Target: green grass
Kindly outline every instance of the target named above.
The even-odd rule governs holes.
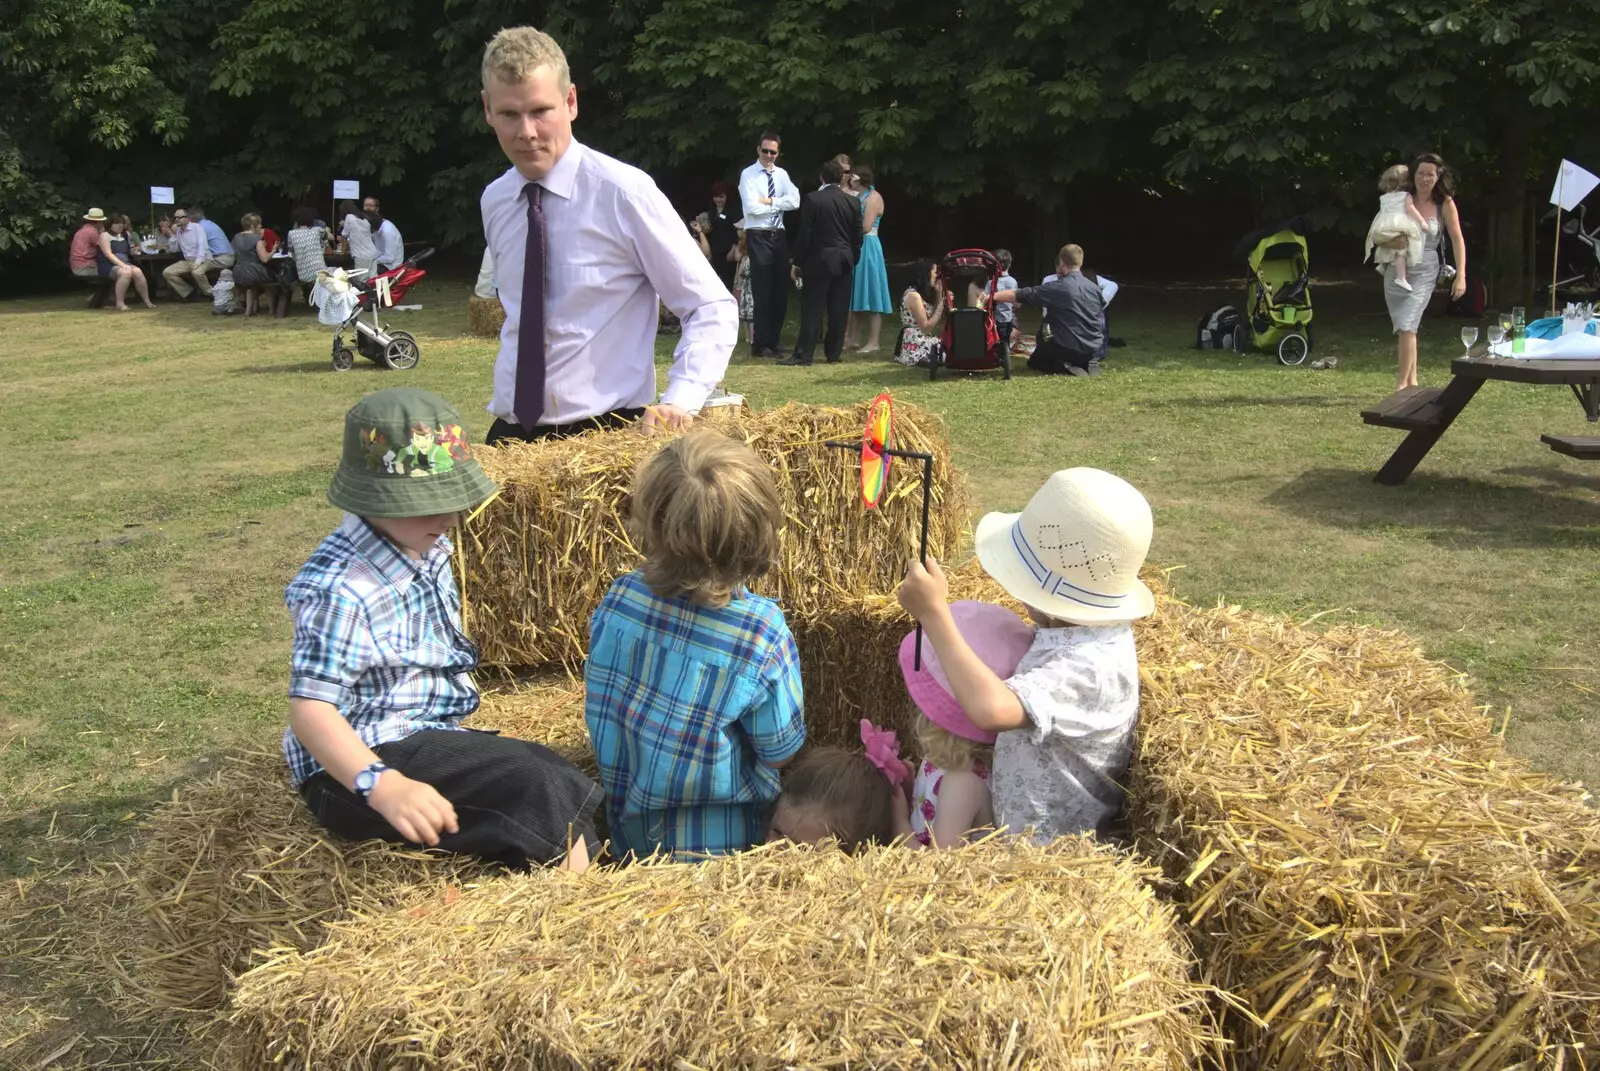
[[[18,446],[0,472],[0,661],[0,875],[25,875],[46,860],[91,851],[219,752],[276,746],[289,635],[281,588],[337,517],[322,496],[338,450],[342,413],[365,392],[399,383],[421,384],[454,400],[481,436],[495,345],[465,337],[465,288],[433,279],[416,293],[426,310],[393,315],[422,340],[420,367],[402,375],[365,364],[342,376],[327,369],[329,332],[303,314],[292,322],[217,320],[200,304],[121,314],[83,311],[71,297],[0,303],[0,364],[5,422]],[[1319,344],[1341,360],[1336,373],[1280,368],[1263,358],[1191,351],[1194,320],[1231,292],[1125,287],[1115,307],[1115,332],[1128,340],[1099,380],[927,378],[876,357],[792,370],[737,357],[727,383],[760,407],[792,400],[851,403],[884,388],[946,414],[981,509],[1019,508],[1050,470],[1077,464],[1110,468],[1142,487],[1157,511],[1153,561],[1175,567],[1176,590],[1199,603],[1222,599],[1296,615],[1319,613],[1408,630],[1430,653],[1472,674],[1482,701],[1510,714],[1511,745],[1564,776],[1595,778],[1600,660],[1592,625],[1600,566],[1600,470],[1548,452],[1537,435],[1586,427],[1571,396],[1552,388],[1489,384],[1405,487],[1379,487],[1370,478],[1401,435],[1361,425],[1357,410],[1392,389],[1392,347],[1377,290],[1365,282],[1318,287]],[[1441,383],[1458,324],[1438,318],[1426,324],[1424,379]]]

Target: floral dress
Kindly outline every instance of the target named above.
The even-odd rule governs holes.
[[[754,306],[753,291],[751,287],[751,270],[749,256],[740,259],[736,273],[734,287],[738,296],[739,318],[741,322],[754,322]]]
[[[932,829],[937,815],[939,798],[947,771],[925,760],[919,768],[913,791],[911,814],[910,818],[913,837],[924,846],[932,846]],[[990,772],[984,765],[975,762],[970,771],[987,784]]]
[[[908,304],[910,296],[916,292],[915,288],[909,288],[903,293],[900,305],[900,316],[903,328],[894,358],[898,363],[908,366],[926,366],[935,361],[942,360],[942,342],[938,336],[926,335],[919,328]]]

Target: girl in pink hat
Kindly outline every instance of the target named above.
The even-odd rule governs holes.
[[[899,664],[916,716],[915,731],[922,755],[911,797],[910,826],[913,842],[924,847],[948,847],[963,843],[970,834],[994,827],[994,810],[988,782],[997,733],[979,728],[963,710],[932,644],[922,637],[921,668],[916,668],[917,631],[906,635],[899,650]],[[957,601],[948,608],[963,639],[986,667],[1002,680],[1010,677],[1033,640],[1033,629],[1005,607],[974,601]]]

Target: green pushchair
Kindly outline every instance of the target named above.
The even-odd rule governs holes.
[[[1242,354],[1247,346],[1259,351],[1274,352],[1284,366],[1301,365],[1311,354],[1313,310],[1310,289],[1308,248],[1299,218],[1247,235],[1236,250],[1236,256],[1244,254],[1248,273],[1242,329],[1235,333],[1235,345]]]

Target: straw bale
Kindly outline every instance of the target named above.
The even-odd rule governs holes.
[[[838,599],[824,612],[790,619],[800,654],[805,693],[805,718],[810,742],[860,748],[859,722],[863,717],[898,732],[903,751],[914,750],[913,712],[898,664],[899,644],[916,623],[901,609],[894,595],[866,595]],[[975,559],[947,572],[952,600],[969,599],[1000,603],[1025,616],[1025,611],[982,571]]]
[[[505,312],[499,298],[483,298],[472,294],[468,299],[468,329],[470,334],[488,338],[497,338],[504,323]]]
[[[110,867],[112,909],[96,954],[107,970],[117,1005],[135,1011],[191,1012],[214,1009],[224,1002],[230,978],[247,968],[256,949],[279,946],[311,948],[321,941],[326,925],[356,906],[391,904],[412,894],[414,883],[436,879],[462,880],[486,872],[474,861],[373,841],[352,844],[322,831],[291,787],[281,754],[259,753],[228,759],[221,770],[179,790],[145,821],[130,853]],[[508,693],[487,695],[469,724],[541,742],[593,774],[594,761],[582,715],[582,693],[564,680],[535,682]]]
[[[437,889],[397,911],[362,913],[335,924],[320,949],[280,949],[240,980],[229,1022],[235,1066],[449,1069],[534,1068],[1191,1068],[1214,1039],[1205,1027],[1202,990],[1189,982],[1183,942],[1139,866],[1109,849],[1073,839],[1045,848],[993,840],[952,852],[876,849],[854,857],[830,848],[776,845],[700,864],[650,863],[577,875],[553,872],[498,878],[464,889]]]
[[[1143,700],[1130,807],[1141,846],[1173,876],[1207,981],[1232,992],[1252,1010],[1228,1023],[1243,1066],[1266,1068],[1575,1068],[1600,1066],[1600,821],[1581,786],[1557,782],[1509,754],[1457,674],[1396,634],[1342,624],[1318,633],[1287,620],[1221,606],[1206,611],[1163,597],[1157,616],[1139,631]]]
[[[507,444],[480,452],[486,472],[503,486],[500,495],[462,528],[459,569],[466,623],[486,664],[525,667],[559,664],[576,672],[585,656],[589,616],[612,581],[641,560],[624,527],[636,466],[659,449],[666,438],[616,429],[553,442]],[[775,410],[757,411],[734,407],[710,411],[709,422],[747,443],[774,466],[786,519],[776,567],[754,587],[780,601],[792,624],[826,612],[835,604],[867,593],[891,593],[907,561],[916,556],[921,524],[921,465],[894,460],[889,488],[877,511],[865,511],[859,497],[859,455],[822,446],[828,439],[859,440],[867,406],[836,408],[791,404]],[[951,465],[947,431],[939,416],[904,403],[896,409],[895,445],[935,454],[930,531],[930,550],[944,556],[959,545],[966,520],[965,487]]]

